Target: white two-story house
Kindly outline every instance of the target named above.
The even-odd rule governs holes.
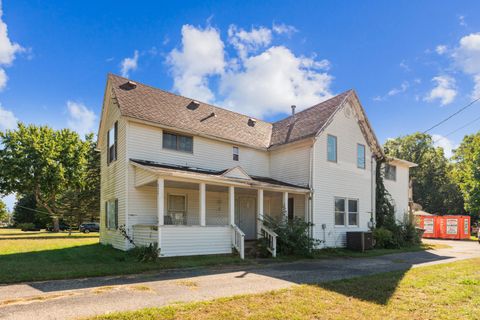
[[[173,256],[232,253],[233,247],[242,253],[244,241],[264,236],[270,240],[270,250],[274,253],[275,235],[261,223],[266,215],[279,219],[301,218],[313,223],[311,234],[322,242],[323,247],[345,246],[346,231],[367,231],[375,216],[375,162],[384,155],[355,92],[350,90],[275,123],[267,122],[148,86],[114,75],[108,75],[98,136],[98,148],[101,152],[101,243],[110,244],[119,249],[126,250],[131,246],[118,229],[123,225],[137,246],[157,242],[162,256]],[[388,188],[394,199],[399,220],[408,207],[409,167],[414,164],[401,160],[392,160],[388,168]]]

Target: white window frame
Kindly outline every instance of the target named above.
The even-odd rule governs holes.
[[[348,199],[344,197],[334,197],[334,218],[333,216],[334,222],[334,226],[337,227],[344,227],[346,226],[345,222],[346,223],[345,219],[346,213],[348,209],[347,204]],[[336,201],[338,200],[343,200],[344,202],[344,209],[343,213],[344,219],[344,224],[340,224],[340,225],[336,223],[336,216],[337,212],[336,207]],[[339,212],[341,212],[340,210]]]
[[[116,214],[118,214],[118,208],[116,208],[117,199],[111,199],[107,201],[105,217],[106,217],[106,228],[109,230],[113,230],[117,229],[118,226],[116,226],[116,221],[118,221],[118,217],[116,217]]]
[[[396,181],[397,173],[397,166],[386,163],[385,164],[383,169],[384,171],[384,178],[387,180],[392,181]],[[387,166],[394,168],[394,175],[393,179],[389,177],[387,177]]]
[[[358,143],[357,144],[356,156],[357,168],[362,169],[366,169],[366,146],[364,144]],[[359,159],[359,151],[360,147],[363,147],[363,166],[360,166]]]
[[[193,154],[194,152],[194,138],[193,136],[179,133],[170,131],[164,131],[166,130],[162,131],[162,149],[164,150],[176,152],[180,152],[186,154]],[[179,149],[179,138],[182,137],[191,138],[192,144],[192,149],[191,151],[183,150]],[[176,149],[165,147],[164,140],[164,135],[166,134],[176,136]]]
[[[338,140],[337,136],[331,134],[327,134],[327,141],[326,145],[327,161],[333,163],[337,163],[338,161]],[[329,145],[329,137],[331,137],[335,139],[335,158],[334,160],[330,160],[329,157],[328,147]]]
[[[239,161],[239,147],[237,146],[233,146],[232,149],[232,153],[233,155],[232,154],[233,161]],[[235,157],[236,155],[236,159]]]
[[[335,195],[333,205],[334,203],[334,208],[333,223],[336,228],[358,228],[360,225],[360,202],[358,198],[352,198],[336,196]],[[338,199],[344,200],[345,204],[343,213],[344,217],[344,224],[340,225],[336,224],[336,213],[337,213],[335,205],[336,200],[340,200]],[[354,225],[349,224],[349,212],[350,214],[349,202],[350,200],[358,202],[357,203],[357,223],[358,224]]]
[[[359,199],[355,198],[348,198],[347,203],[347,212],[346,217],[347,215],[346,223],[348,226],[349,227],[359,227],[360,223],[360,206]],[[357,217],[357,224],[350,224],[349,219],[350,213],[350,208],[349,201],[356,201],[357,205],[357,211],[351,213],[356,213]]]

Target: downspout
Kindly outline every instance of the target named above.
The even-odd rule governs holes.
[[[309,180],[310,185],[309,202],[309,208],[308,212],[309,222],[312,224],[309,229],[310,237],[313,237],[314,231],[313,221],[314,213],[313,215],[314,209],[314,203],[313,199],[314,193],[314,165],[315,145],[316,139],[314,139],[313,142],[312,146],[310,150],[310,182]]]
[[[371,216],[369,224],[368,222],[368,227],[372,230],[374,229],[375,225],[376,218],[375,215],[376,215],[375,208],[376,188],[376,162],[374,167],[374,159],[375,157],[372,153],[371,160],[371,212]]]

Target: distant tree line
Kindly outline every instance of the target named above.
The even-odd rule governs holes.
[[[480,214],[480,131],[475,134],[465,136],[460,145],[453,151],[453,155],[450,159],[446,158],[443,148],[436,146],[433,139],[429,134],[417,133],[388,140],[384,145],[386,155],[402,159],[416,163],[419,166],[409,169],[413,185],[413,201],[421,205],[425,211],[441,215],[450,214],[470,214],[474,221],[478,221]]]
[[[33,223],[38,227],[43,227],[52,222],[53,216],[70,224],[79,224],[85,221],[97,221],[99,216],[100,174],[100,156],[96,150],[96,145],[93,134],[88,135],[83,139],[74,131],[67,129],[55,130],[47,126],[26,125],[19,123],[17,129],[0,132],[0,194],[16,194],[17,200],[13,212],[13,219],[15,223]]]

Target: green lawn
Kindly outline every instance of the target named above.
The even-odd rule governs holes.
[[[406,272],[392,272],[346,280],[335,281],[317,285],[300,285],[289,289],[254,295],[248,295],[219,299],[208,302],[177,304],[168,307],[144,309],[134,312],[116,313],[91,319],[131,320],[162,319],[480,319],[480,258],[446,264],[412,269]]]
[[[23,232],[17,229],[0,229],[0,283],[11,283],[29,281],[99,276],[127,274],[178,268],[234,264],[256,264],[256,260],[249,259],[242,261],[235,255],[198,256],[194,257],[163,258],[155,263],[140,263],[130,254],[99,244],[98,233],[83,234],[76,232],[69,236],[68,232],[52,233],[44,231],[36,232]],[[365,253],[353,252],[345,249],[321,250],[316,254],[315,258],[350,257],[366,257],[406,251],[425,250],[425,246],[393,250],[372,250]],[[282,262],[298,259],[294,257],[282,257],[274,261]]]
[[[0,283],[12,283],[26,281],[57,279],[138,273],[148,271],[176,268],[229,264],[245,263],[233,255],[204,256],[173,258],[162,258],[156,263],[140,263],[130,254],[99,244],[98,233],[84,234],[77,232],[68,237],[68,232],[52,233],[43,231],[39,232],[23,232],[18,229],[0,229]]]

